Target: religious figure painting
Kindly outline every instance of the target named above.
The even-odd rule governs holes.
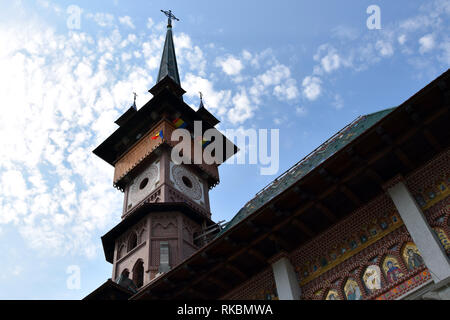
[[[391,283],[395,282],[403,276],[403,274],[401,271],[398,261],[395,257],[389,256],[387,256],[384,261],[383,264],[383,269],[388,280],[390,284]]]
[[[417,203],[418,203],[420,207],[424,207],[426,205],[426,201],[425,200],[421,194],[417,194],[415,198]]]
[[[424,265],[424,262],[419,251],[414,243],[410,242],[405,245],[402,253],[403,257],[408,269],[410,271],[423,265]]]
[[[362,300],[362,297],[360,289],[357,283],[354,279],[349,278],[346,283],[344,287],[344,290],[347,300]]]
[[[447,236],[443,229],[439,228],[434,228],[434,230],[440,241],[444,249],[448,252],[450,249],[450,241]]]
[[[438,186],[439,190],[442,192],[446,191],[447,187],[445,183],[446,182],[441,182]]]
[[[340,300],[337,290],[334,289],[330,289],[329,292],[328,292],[325,300]]]
[[[370,293],[371,293],[376,290],[381,288],[381,272],[380,268],[376,265],[372,265],[368,267],[367,268],[363,275],[363,280],[366,287],[369,292]]]

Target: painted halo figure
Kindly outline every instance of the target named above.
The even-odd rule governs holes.
[[[423,259],[418,253],[414,252],[414,250],[410,248],[407,250],[408,260],[407,262],[408,266],[408,270],[412,270],[423,265],[424,263]]]
[[[352,279],[348,279],[347,283],[344,290],[346,294],[347,300],[361,300],[362,298],[360,289],[356,282]]]
[[[388,261],[387,264],[388,269],[387,272],[387,277],[390,283],[397,281],[402,275],[400,268],[394,265],[395,264],[391,261]]]

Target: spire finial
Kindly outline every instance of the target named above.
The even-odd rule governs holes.
[[[180,86],[180,81],[177,64],[174,45],[173,41],[171,23],[172,19],[175,19],[179,21],[179,19],[172,14],[171,10],[167,11],[161,10],[168,18],[168,24],[165,42],[161,61],[160,70],[159,70],[157,83],[161,81],[164,77],[168,76],[174,80]]]
[[[134,92],[133,91],[134,99],[133,107],[136,109],[136,100],[137,94]]]
[[[204,108],[203,101],[203,96],[202,92],[199,92],[200,98],[200,104],[199,108]]]
[[[174,16],[171,11],[171,10],[166,11],[162,10],[160,11],[163,12],[168,18],[168,27],[172,27],[172,19],[179,21],[179,19]]]

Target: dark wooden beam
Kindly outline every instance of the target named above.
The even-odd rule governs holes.
[[[299,230],[307,235],[307,236],[312,237],[315,235],[313,231],[310,229],[302,222],[297,219],[294,219],[290,222],[292,222],[292,225],[297,226]]]
[[[258,251],[250,248],[249,250],[248,248],[248,253],[250,254],[259,260],[260,262],[265,264],[267,262],[267,258],[262,254]]]
[[[240,249],[235,252],[222,263],[216,265],[208,270],[204,270],[203,272],[198,272],[198,275],[189,285],[194,286],[203,279],[212,274],[221,268],[228,268],[243,279],[247,279],[247,275],[246,275],[238,269],[229,263],[235,259],[242,254],[245,254],[249,247],[254,245],[258,243],[269,236],[269,234],[262,234],[254,239],[249,245],[244,246],[240,246]],[[187,287],[174,294],[175,298],[180,295],[184,293],[187,289]]]
[[[340,186],[340,191],[344,193],[348,199],[350,199],[356,207],[360,207],[362,204],[362,202],[357,195],[354,194],[347,186],[343,184],[343,185]]]
[[[320,202],[316,202],[315,207],[320,210],[325,216],[333,222],[333,223],[337,221],[337,218],[333,212]]]
[[[283,239],[279,236],[275,234],[271,234],[268,238],[273,242],[274,242],[277,247],[279,250],[277,251],[290,251],[289,249],[293,246],[285,240]]]
[[[329,183],[333,184],[338,183],[339,179],[336,177],[330,174],[325,168],[321,168],[319,171],[319,174]]]
[[[369,178],[373,181],[378,185],[381,187],[382,187],[385,182],[379,174],[374,170],[369,167],[367,168],[366,168],[365,172]]]
[[[228,290],[231,288],[231,285],[222,281],[218,279],[214,276],[210,276],[206,279],[211,282],[212,282],[218,286],[223,289]]]
[[[195,273],[192,267],[191,267],[187,264],[186,263],[183,267],[183,269],[187,271],[188,272],[190,276],[194,276],[195,274]]]
[[[254,231],[254,233],[266,232],[270,232],[270,228],[269,228],[266,226],[260,224],[256,224],[253,220],[249,220],[245,223]]]
[[[199,291],[192,288],[189,288],[187,291],[193,295],[195,296],[195,295],[199,297],[203,300],[208,300],[208,297],[204,294],[200,292]]]
[[[396,156],[409,171],[413,170],[413,169],[415,166],[411,161],[404,153],[404,152],[399,149],[400,148],[395,148],[394,151],[394,153]]]
[[[225,264],[225,268],[226,268],[236,275],[240,277],[243,280],[247,280],[248,278],[248,276],[240,270],[233,265],[229,263],[227,263]]]
[[[430,131],[426,128],[424,128],[423,132],[425,137],[430,145],[431,145],[436,152],[438,152],[442,150],[442,146]]]

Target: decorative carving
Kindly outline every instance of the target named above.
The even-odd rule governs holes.
[[[202,197],[202,189],[198,180],[196,176],[195,176],[187,169],[180,165],[172,165],[172,174],[175,181],[176,186],[185,194],[195,200],[200,200]]]
[[[139,175],[135,178],[130,186],[130,189],[128,193],[128,205],[127,210],[132,208],[141,201],[152,192],[155,188],[155,184],[159,179],[159,164],[152,164]]]

